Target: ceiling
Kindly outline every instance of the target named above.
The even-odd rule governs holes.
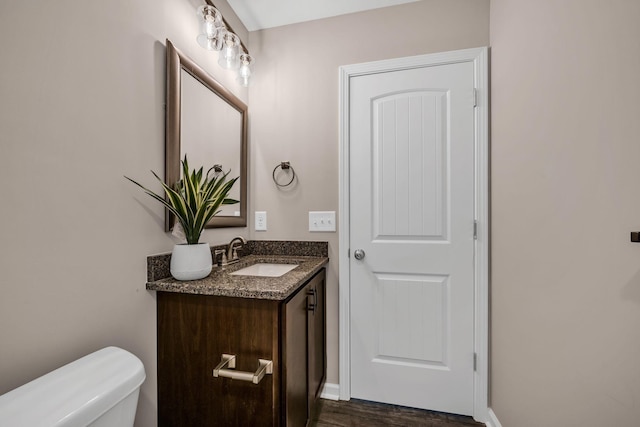
[[[226,0],[249,31],[252,31],[329,17],[378,8],[413,2],[419,0]]]

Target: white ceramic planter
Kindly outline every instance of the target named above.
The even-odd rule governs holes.
[[[170,265],[170,271],[172,276],[178,280],[194,280],[203,278],[208,276],[212,269],[212,260],[211,251],[208,243],[200,243],[191,245],[185,244],[176,244],[173,248]]]

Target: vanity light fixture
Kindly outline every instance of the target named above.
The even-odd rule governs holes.
[[[240,63],[240,67],[238,73],[237,81],[244,87],[248,87],[250,83],[250,78],[252,71],[251,66],[254,61],[252,57],[248,54],[242,54],[239,55]]]
[[[223,38],[226,32],[226,29],[222,19],[222,16],[215,7],[208,5],[203,5],[198,8],[197,13],[200,18],[201,33],[197,37],[197,41],[200,46],[208,50],[218,51],[222,49],[223,45]]]
[[[239,48],[240,42],[238,36],[231,32],[227,32],[224,36],[224,46],[220,53],[218,62],[220,66],[226,69],[230,69],[235,70],[240,66],[239,55]]]
[[[222,15],[214,6],[211,0],[205,0],[207,4],[199,7],[196,12],[200,19],[200,33],[197,37],[198,44],[205,49],[219,52],[219,57],[218,62],[221,67],[232,70],[238,70],[238,76],[236,80],[244,87],[249,86],[249,80],[252,73],[251,65],[253,64],[254,58],[250,56],[248,50],[237,35],[234,33]]]

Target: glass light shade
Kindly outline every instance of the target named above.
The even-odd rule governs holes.
[[[199,45],[208,50],[220,50],[222,47],[222,37],[226,31],[223,23],[222,16],[217,9],[209,5],[203,5],[198,8],[197,13],[200,18],[201,31],[197,38],[197,41]]]
[[[220,53],[218,62],[220,66],[226,69],[237,69],[240,65],[239,57],[238,55],[239,51],[240,41],[238,37],[233,33],[227,32],[224,37],[224,46]]]
[[[248,54],[240,54],[240,67],[238,71],[238,76],[236,80],[244,87],[248,87],[250,83],[250,78],[252,73],[251,66],[254,61],[252,57]]]
[[[225,27],[218,30],[217,35],[211,38],[204,34],[200,34],[197,38],[197,41],[200,46],[208,50],[213,51],[220,51],[224,46],[224,35],[226,31]]]

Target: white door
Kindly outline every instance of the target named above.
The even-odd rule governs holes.
[[[351,77],[349,84],[350,234],[350,347],[351,397],[368,400],[468,415],[473,414],[474,348],[474,65],[471,61]]]

